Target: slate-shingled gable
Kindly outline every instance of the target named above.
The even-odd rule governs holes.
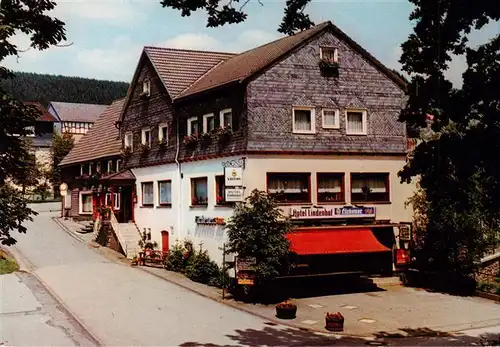
[[[93,160],[120,155],[121,147],[121,142],[118,129],[114,125],[119,116],[124,104],[124,98],[114,101],[111,105],[107,106],[103,113],[99,116],[94,125],[82,138],[61,162],[58,166],[66,166]]]

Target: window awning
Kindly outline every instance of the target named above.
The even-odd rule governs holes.
[[[365,253],[383,252],[392,251],[380,243],[373,234],[371,229],[365,228],[334,229],[334,228],[329,229],[301,228],[286,235],[290,242],[291,250],[298,255],[342,254]]]

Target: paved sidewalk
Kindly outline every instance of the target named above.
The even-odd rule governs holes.
[[[0,345],[17,346],[94,346],[98,343],[73,319],[47,291],[44,287],[33,275],[23,272],[18,272],[0,276]]]
[[[293,320],[280,320],[276,318],[274,305],[248,304],[237,302],[230,298],[222,299],[222,293],[220,289],[193,282],[181,274],[160,268],[139,266],[138,269],[178,285],[203,296],[276,323],[305,330],[320,332],[327,332],[324,328],[324,316],[326,312],[341,312],[345,318],[345,329],[342,335],[365,337],[439,336],[447,333],[493,326],[500,326],[500,305],[479,297],[460,297],[399,286],[394,278],[377,279],[373,285],[358,288],[358,292],[340,292],[334,295],[316,294],[309,297],[292,299],[298,306],[297,318]],[[104,247],[97,247],[96,251],[104,255],[109,259],[124,264],[131,264],[123,256]],[[331,287],[329,293],[335,292]]]

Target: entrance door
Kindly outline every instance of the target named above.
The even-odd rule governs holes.
[[[132,186],[126,186],[122,187],[122,195],[121,193],[122,203],[120,217],[121,217],[119,221],[119,222],[124,223],[126,223],[133,220],[133,207]]]

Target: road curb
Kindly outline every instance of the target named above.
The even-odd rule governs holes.
[[[34,276],[51,296],[55,299],[55,301],[61,305],[61,307],[65,312],[69,316],[74,319],[77,324],[80,325],[83,330],[87,333],[89,338],[94,342],[96,346],[105,346],[81,319],[74,314],[72,312],[67,305],[54,291],[50,286],[42,280],[40,276],[34,272],[29,273]]]
[[[60,221],[59,221],[58,217],[52,217],[52,220],[64,231],[70,236],[77,240],[78,241],[84,243],[86,243],[86,241],[82,238],[69,229]]]

